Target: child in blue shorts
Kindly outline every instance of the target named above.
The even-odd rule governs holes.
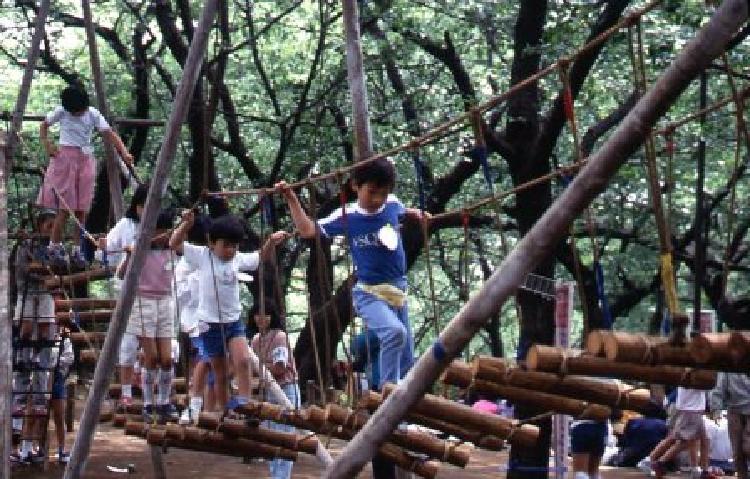
[[[412,332],[408,319],[406,299],[406,257],[400,232],[400,225],[404,216],[411,216],[420,221],[423,213],[419,210],[407,208],[392,194],[395,184],[395,167],[386,158],[365,163],[353,171],[353,188],[357,194],[357,201],[336,210],[326,218],[314,221],[305,213],[296,195],[284,181],[275,186],[281,189],[288,203],[294,223],[302,238],[312,238],[319,233],[326,237],[346,236],[350,246],[357,282],[352,291],[353,301],[357,312],[363,319],[368,330],[376,334],[381,348],[377,359],[380,376],[378,388],[387,382],[395,383],[404,376],[412,365],[414,345]]]
[[[195,214],[191,209],[184,213],[182,223],[173,233],[170,239],[170,248],[183,256],[189,267],[197,272],[199,288],[198,310],[199,328],[205,354],[210,358],[211,367],[215,375],[216,406],[220,410],[226,408],[232,409],[247,402],[250,395],[250,374],[249,351],[244,324],[240,321],[241,307],[239,293],[239,281],[246,276],[241,272],[257,270],[262,257],[272,251],[274,246],[288,238],[288,233],[281,231],[272,234],[259,252],[238,252],[238,246],[245,233],[241,221],[232,215],[225,215],[212,221],[208,229],[208,246],[197,246],[185,241],[187,235],[195,220]],[[233,369],[238,385],[239,393],[230,403],[227,386],[227,370],[226,357],[227,351],[232,362]]]

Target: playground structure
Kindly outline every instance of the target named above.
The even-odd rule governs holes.
[[[533,185],[577,173],[566,191],[441,333],[400,386],[386,386],[381,393],[365,392],[354,409],[336,401],[294,409],[277,388],[275,393],[283,407],[254,400],[241,410],[245,417],[287,423],[309,433],[285,434],[207,414],[202,415],[197,427],[147,427],[128,414],[110,416],[128,434],[144,437],[154,452],[154,469],[165,478],[159,452],[165,445],[241,457],[253,456],[294,460],[299,452],[315,455],[326,469],[325,477],[352,477],[376,451],[402,468],[423,477],[435,477],[441,462],[462,468],[471,459],[468,444],[497,451],[505,440],[517,447],[533,447],[540,431],[535,425],[501,418],[488,419],[467,407],[427,393],[441,374],[444,383],[497,397],[530,403],[549,415],[558,413],[580,418],[606,420],[614,407],[646,412],[650,399],[647,389],[618,386],[602,387],[589,377],[612,376],[639,383],[678,385],[707,390],[713,387],[717,371],[744,371],[750,356],[748,332],[698,334],[691,338],[686,334],[687,323],[674,296],[668,231],[662,231],[664,214],[659,205],[658,174],[650,168],[655,214],[659,216],[662,275],[674,331],[670,339],[605,331],[590,332],[585,353],[543,345],[532,345],[524,362],[515,365],[497,358],[479,357],[471,364],[454,361],[474,333],[521,286],[550,298],[549,284],[540,286],[531,274],[534,266],[548,253],[628,155],[645,142],[647,151],[654,152],[654,134],[673,135],[681,120],[655,131],[656,122],[693,77],[722,52],[732,35],[747,18],[747,3],[737,0],[726,0],[711,20],[650,89],[643,83],[641,98],[612,138],[590,157],[579,156],[573,163],[510,191],[495,193],[474,204],[462,207],[461,214],[483,207],[497,207],[500,200]],[[112,272],[106,267],[67,274],[47,274],[45,285],[64,294],[56,300],[56,322],[77,327],[70,339],[81,348],[79,361],[97,365],[66,478],[81,477],[105,396],[117,394],[117,388],[110,386],[118,346],[123,336],[147,242],[153,232],[160,198],[164,192],[181,122],[199,71],[205,45],[219,2],[207,0],[191,46],[157,161],[142,221],[142,231],[119,297],[97,301],[65,297],[64,292],[74,285],[108,277]],[[502,103],[525,85],[551,74],[562,72],[563,95],[572,95],[564,77],[570,62],[621,29],[632,27],[659,2],[653,2],[629,16],[571,56],[548,67],[500,95],[398,147],[375,155],[371,148],[355,2],[344,1],[346,34],[353,37],[347,55],[359,163],[392,156],[398,152],[423,147],[459,124],[473,125],[480,154],[483,145],[481,115]],[[13,157],[32,73],[22,86],[5,150],[5,162]],[[352,441],[334,462],[319,439],[324,435]],[[453,436],[459,441],[444,441],[422,431],[401,430],[396,426],[404,419]],[[292,187],[307,187],[318,181],[337,180],[357,166],[353,165],[298,182]],[[210,192],[206,188],[206,196],[250,195],[264,198],[277,193],[269,187],[250,190]],[[747,90],[734,89],[733,98],[716,103],[715,109],[735,102],[739,112]],[[10,370],[4,370],[0,382],[4,402],[10,398]],[[107,165],[116,184],[118,167],[112,152],[108,148]],[[93,68],[99,105],[105,105],[100,74]],[[273,378],[253,359],[259,376],[274,389]],[[48,2],[43,2],[37,18],[37,28],[43,28]],[[36,35],[29,52],[31,73],[39,43]],[[85,326],[108,323],[107,331],[87,332]],[[575,111],[566,111],[571,130],[575,133]],[[456,211],[432,216],[431,222],[440,221]],[[122,198],[113,202],[115,212],[122,212]],[[4,184],[0,184],[0,202],[6,199]],[[91,50],[92,66],[97,60],[95,48]],[[430,246],[425,223],[425,249]],[[175,396],[176,403],[184,405],[184,398]],[[647,153],[651,164],[656,156]]]

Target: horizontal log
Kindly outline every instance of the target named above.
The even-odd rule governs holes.
[[[690,342],[688,348],[692,357],[697,364],[706,365],[714,365],[719,364],[734,365],[734,358],[729,350],[730,333],[702,333],[693,337]]]
[[[412,456],[402,449],[391,442],[386,441],[379,447],[378,451],[381,456],[390,461],[402,469],[413,472],[421,477],[431,479],[436,476],[440,465],[434,461],[424,461],[420,458]],[[304,410],[304,414],[308,422],[313,426],[313,430],[323,431],[328,430],[330,435],[345,440],[351,440],[357,432],[353,430],[342,427],[333,427],[328,418],[328,413],[323,409],[317,406],[310,406]]]
[[[602,334],[605,352],[604,357],[612,361],[635,363],[645,365],[666,365],[694,367],[696,363],[687,348],[683,345],[672,345],[667,338],[658,336],[650,336],[617,331],[617,332],[610,331]]]
[[[84,364],[92,365],[97,363],[100,354],[100,350],[94,349],[88,348],[90,349],[84,349],[80,350],[79,355],[79,363]]]
[[[480,380],[494,384],[515,387],[548,394],[554,397],[571,399],[596,403],[615,408],[628,409],[643,413],[649,413],[653,408],[650,398],[650,392],[646,389],[636,389],[615,381],[604,381],[582,376],[561,376],[551,373],[524,370],[517,367],[508,367],[503,363],[499,363],[498,358],[480,356],[475,359],[473,367],[461,361],[454,361],[443,375],[444,382],[465,388],[471,385],[471,380],[476,380],[473,386],[477,391],[488,393],[498,393],[499,389],[492,387],[479,389],[482,385],[477,384]],[[576,415],[567,411],[571,408],[573,403],[562,401],[559,407],[546,403],[537,405],[542,409],[546,408],[565,414]],[[509,397],[513,392],[507,389],[504,395],[498,397],[524,402],[531,401],[535,403],[544,396],[522,399],[517,396]],[[505,369],[500,375],[497,364],[502,364]],[[580,404],[575,409],[585,410]],[[603,410],[597,413],[604,414]]]
[[[470,458],[471,448],[454,443],[441,440],[427,433],[419,431],[395,429],[389,437],[389,441],[408,450],[423,454],[459,467],[465,467]],[[358,430],[362,428],[369,418],[369,414],[361,410],[356,411],[334,404],[328,404],[325,409],[327,419],[331,422],[349,429]]]
[[[226,419],[222,420],[220,413],[208,413],[199,415],[198,427],[223,433],[225,436],[246,438],[260,442],[282,447],[287,449],[315,455],[317,450],[318,442],[316,438],[300,434],[276,431],[259,426],[251,426],[243,421]]]
[[[170,424],[165,429],[161,430],[152,435],[153,430],[148,432],[147,439],[150,445],[164,445],[168,446],[234,456],[239,457],[261,457],[269,459],[281,459],[293,461],[297,460],[297,452],[288,449],[263,443],[249,439],[227,436],[222,433],[194,427],[187,427]]]
[[[750,360],[750,331],[733,331],[729,341],[729,346],[730,352],[736,364],[747,364]]]
[[[528,369],[555,373],[564,375],[571,374],[585,375],[599,377],[612,377],[626,380],[639,381],[651,384],[661,384],[707,390],[714,387],[716,380],[716,371],[704,370],[698,370],[684,367],[664,365],[654,366],[615,362],[607,359],[589,356],[582,356],[576,351],[541,345],[533,345],[528,351],[525,365]]]
[[[55,307],[56,311],[67,311],[72,309],[79,311],[94,309],[113,309],[116,304],[116,299],[101,299],[81,298],[79,299],[55,299]]]
[[[42,280],[46,288],[69,287],[85,283],[92,281],[104,279],[110,277],[113,271],[112,268],[97,268],[67,275],[42,277]]]
[[[83,311],[75,313],[71,313],[70,311],[61,311],[54,313],[58,322],[62,322],[69,321],[73,317],[82,323],[87,323],[98,322],[103,323],[111,320],[112,310],[90,310],[88,311]]]
[[[124,410],[117,412],[123,412],[127,414],[138,415],[142,415],[143,409],[143,402],[139,399],[134,399],[133,403],[124,408]],[[187,407],[189,400],[188,395],[184,394],[176,394],[171,397],[171,403],[180,409]]]
[[[510,438],[511,443],[523,446],[531,446],[537,442],[539,431],[537,427],[528,424],[520,425],[513,421],[497,415],[490,415],[476,411],[470,407],[439,397],[427,393],[413,408],[407,417],[410,421],[415,422],[422,416],[437,418],[444,422],[451,422],[463,428],[477,431],[482,435],[494,436],[503,439]],[[363,397],[361,405],[371,410],[377,409],[384,398],[375,392],[367,392]],[[394,386],[390,384],[386,384],[383,389],[385,396],[393,390]],[[419,423],[431,428],[430,424]]]
[[[88,332],[82,331],[80,332],[74,332],[70,333],[70,337],[71,343],[75,346],[79,347],[84,346],[88,346],[92,344],[102,344],[106,336],[106,332],[103,331],[99,332]]]

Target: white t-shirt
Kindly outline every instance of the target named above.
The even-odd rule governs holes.
[[[704,412],[706,408],[706,391],[686,388],[678,386],[677,397],[675,405],[678,411],[691,411]]]
[[[91,145],[91,135],[95,127],[100,131],[111,130],[110,126],[98,110],[90,106],[81,116],[76,116],[70,113],[61,106],[58,106],[51,112],[46,115],[45,121],[48,126],[60,122],[60,127],[59,144],[65,146],[70,146],[81,147],[85,153],[92,153],[93,149]]]
[[[241,309],[239,294],[239,281],[238,272],[243,271],[253,271],[258,268],[260,259],[258,252],[246,253],[238,252],[232,260],[226,262],[213,255],[207,246],[198,246],[185,242],[183,246],[183,254],[185,259],[190,267],[197,270],[198,278],[199,296],[198,317],[200,322],[211,323],[227,323],[236,321],[240,319]]]
[[[137,234],[139,230],[139,223],[127,217],[123,217],[116,223],[112,229],[108,232],[106,240],[107,258],[109,264],[115,266],[124,258],[124,254],[123,250],[125,246],[132,245],[136,242]]]
[[[719,419],[718,424],[709,418],[704,417],[704,424],[707,436],[709,440],[710,448],[710,459],[718,461],[728,461],[733,459],[733,455],[728,432],[728,424],[725,418]]]
[[[175,279],[177,292],[176,297],[180,315],[181,331],[188,334],[192,337],[197,337],[199,333],[198,326],[199,286],[199,280],[197,271],[193,270],[183,256],[177,264],[175,268]]]

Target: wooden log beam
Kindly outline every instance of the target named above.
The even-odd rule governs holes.
[[[82,331],[80,332],[74,332],[70,333],[70,337],[71,343],[75,346],[79,347],[84,346],[88,346],[91,344],[101,344],[104,340],[106,336],[106,332],[88,332]]]
[[[186,380],[184,377],[177,377],[173,379],[172,387],[177,394],[188,394]],[[112,383],[109,387],[109,397],[113,399],[118,399],[121,397],[122,389],[122,385],[118,383]],[[141,395],[141,390],[140,385],[132,385],[133,397],[137,397]]]
[[[441,440],[427,433],[419,431],[397,429],[389,436],[388,441],[398,446],[462,468],[466,466],[470,458],[471,450],[468,446]],[[335,404],[327,404],[325,408],[327,421],[351,430],[359,430],[364,426],[369,418],[369,414],[362,410],[354,410]]]
[[[409,454],[400,447],[387,440],[379,448],[377,452],[385,459],[392,462],[400,468],[411,472],[425,478],[434,478],[437,474],[440,465],[435,461],[424,461]],[[355,435],[355,431],[342,427],[333,427],[328,420],[327,414],[326,410],[317,406],[311,406],[305,409],[306,416],[314,428],[318,428],[321,432],[328,430],[327,434],[345,440],[351,440]]]
[[[74,312],[73,315],[79,322],[87,323],[94,322],[98,322],[102,323],[110,320],[113,312],[112,310],[91,310],[87,311]],[[62,311],[55,313],[56,320],[59,322],[65,322],[71,320],[71,311]]]
[[[735,331],[730,334],[729,348],[735,363],[740,364],[746,363],[750,361],[750,331]]]
[[[18,143],[25,110],[27,104],[34,73],[39,55],[41,42],[44,37],[45,29],[45,23],[50,7],[50,0],[41,0],[39,4],[34,22],[34,31],[27,54],[27,59],[22,79],[14,109],[11,115],[6,115],[5,121],[10,120],[11,124],[5,153],[7,160],[7,164],[3,165],[8,178],[13,166],[15,150]],[[8,477],[5,470],[6,466],[3,466],[3,478]],[[4,455],[3,464],[7,463],[8,455]]]
[[[205,429],[222,433],[228,437],[239,437],[253,440],[308,454],[315,455],[317,450],[318,442],[316,438],[308,435],[276,431],[259,426],[250,426],[245,421],[226,419],[222,419],[220,413],[207,413],[200,415],[198,423],[198,427]]]
[[[49,289],[65,287],[71,287],[80,284],[103,279],[110,277],[113,271],[111,268],[97,268],[67,275],[62,275],[48,276],[41,278],[46,288]]]
[[[145,118],[134,118],[114,117],[116,118],[108,119],[111,123],[124,126],[164,126],[165,122],[161,120]],[[24,114],[22,117],[23,121],[41,122],[47,117],[42,114]],[[0,113],[0,120],[7,121],[12,119],[12,116],[9,112],[5,111]]]
[[[93,82],[99,111],[108,121],[111,117],[107,103],[103,77],[98,50],[95,29],[91,9],[90,0],[81,0],[85,31],[89,50],[89,57]],[[121,179],[120,159],[116,154],[114,145],[103,135],[104,142],[105,161],[108,179],[110,208],[115,220],[119,220],[125,212]]]
[[[731,337],[731,333],[704,333],[696,335],[692,338],[688,346],[691,355],[697,364],[704,365],[711,365],[720,364],[733,365],[735,362],[729,347],[729,342]]]
[[[74,310],[79,311],[95,309],[111,309],[115,307],[116,303],[116,299],[98,299],[83,298],[79,299],[55,299],[55,311],[65,311]]]
[[[531,446],[537,441],[539,431],[536,426],[525,424],[519,426],[516,422],[503,417],[478,412],[469,407],[427,393],[423,399],[417,402],[407,415],[408,420],[428,427],[432,426],[423,422],[421,418],[426,417],[445,422],[450,422],[464,429],[476,431],[481,435],[492,436],[502,439],[508,439],[513,444],[517,444],[521,446]],[[371,390],[361,396],[360,406],[373,411],[378,409],[384,400],[383,396]],[[386,397],[392,390],[394,386],[386,384],[383,389]]]
[[[628,409],[644,413],[651,411],[653,407],[650,400],[650,392],[646,389],[638,389],[613,381],[604,381],[582,376],[561,376],[551,373],[524,370],[517,367],[509,367],[498,358],[480,356],[475,359],[473,366],[457,360],[446,370],[443,376],[444,382],[464,388],[471,386],[478,391],[495,394],[501,391],[494,386],[484,387],[487,382],[498,385],[511,386],[531,391],[537,391],[552,396],[548,401],[556,401],[555,397],[571,398],[580,402],[593,402],[613,408]],[[564,414],[577,415],[566,411],[586,410],[584,404],[562,403],[558,406],[548,402],[538,406],[542,410],[553,410]],[[542,396],[527,397],[525,393],[523,396],[502,396],[515,402],[524,401],[538,402]],[[608,414],[605,410],[592,411],[599,415]],[[507,390],[505,394],[514,394]]]
[[[611,361],[624,362],[652,365],[668,365],[692,367],[696,364],[687,348],[682,346],[676,346],[669,343],[668,338],[623,332],[610,332],[602,335],[604,343],[605,357]]]
[[[64,479],[79,479],[83,472],[96,428],[101,404],[108,390],[109,382],[114,370],[119,348],[133,304],[136,287],[155,228],[158,214],[161,208],[161,202],[166,190],[169,174],[179,138],[181,126],[186,114],[203,61],[203,56],[210,32],[217,10],[218,0],[206,0],[203,4],[203,10],[192,39],[179,84],[173,100],[169,118],[153,172],[152,180],[140,224],[141,229],[131,261],[130,266],[126,274],[102,350],[102,360],[97,363],[93,381],[71,454],[70,460],[65,470]]]
[[[576,356],[576,352],[542,345],[533,345],[527,354],[526,363],[527,369],[550,372],[557,374],[575,374],[599,377],[613,377],[626,380],[639,381],[651,384],[661,384],[707,390],[714,387],[716,380],[716,372],[668,365],[652,366],[629,363],[618,363],[602,358],[587,356]]]
[[[571,224],[604,188],[620,167],[643,143],[652,128],[696,76],[726,49],[727,44],[748,18],[748,5],[746,0],[726,0],[718,6],[711,19],[698,31],[696,37],[683,48],[672,63],[641,98],[599,150],[590,156],[586,165],[575,177],[572,182],[518,244],[481,288],[461,309],[431,346],[419,359],[393,393],[353,441],[349,443],[323,477],[334,479],[354,477],[371,458],[377,448],[436,380],[444,368],[461,353],[472,338],[517,290],[528,274],[551,253],[568,232]]]
[[[5,137],[0,131],[0,438],[2,445],[0,445],[0,478],[5,479],[10,479],[10,468],[9,459],[12,452],[12,421],[11,414],[13,385],[12,342],[12,320],[10,316],[9,291],[10,293],[9,256],[7,233],[8,218],[7,213],[7,185],[6,152]]]

